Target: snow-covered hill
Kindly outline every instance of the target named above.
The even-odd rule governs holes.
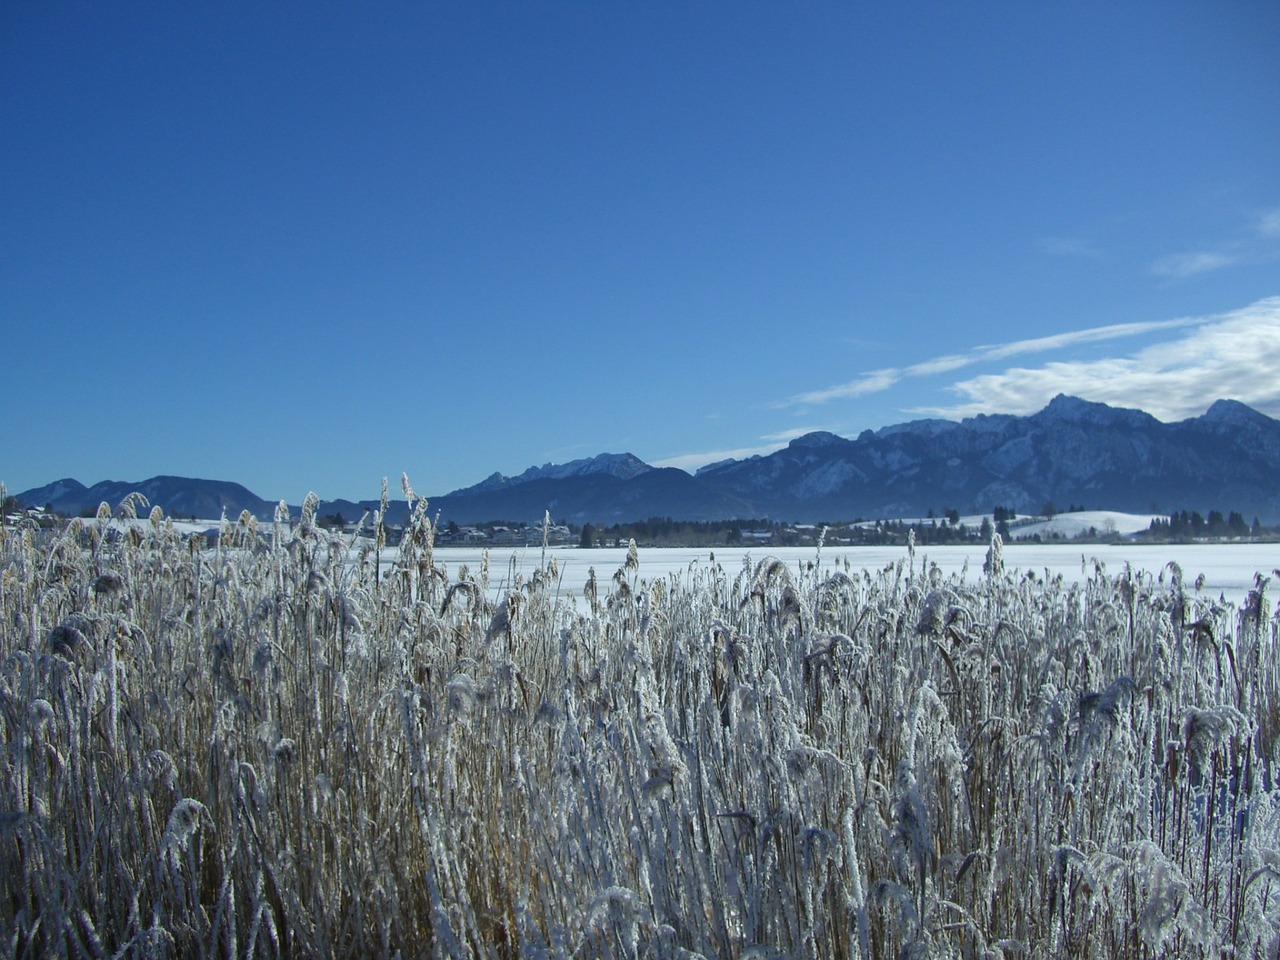
[[[1127,537],[1148,530],[1153,519],[1166,519],[1162,516],[1154,514],[1137,514],[1103,510],[1089,510],[1056,515],[1052,518],[1030,518],[1016,521],[1010,525],[1010,539],[1015,540],[1032,539],[1038,535],[1045,540],[1057,537],[1068,539],[1092,532],[1101,535],[1113,534]]]

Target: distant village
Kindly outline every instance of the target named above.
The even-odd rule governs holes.
[[[1262,526],[1256,518],[1250,524],[1236,511],[1182,511],[1148,518],[1094,511],[1073,504],[1061,512],[1048,503],[1039,515],[1020,516],[1012,510],[998,505],[988,514],[962,516],[953,508],[911,519],[841,521],[827,524],[776,522],[765,518],[681,522],[668,517],[608,525],[511,521],[459,524],[449,519],[436,522],[435,543],[439,546],[476,547],[563,546],[603,548],[625,546],[634,540],[641,547],[792,546],[828,545],[843,546],[906,544],[910,539],[919,545],[985,543],[998,533],[1004,542],[1133,542],[1272,541],[1280,537],[1280,528]],[[4,498],[4,525],[51,531],[59,528],[70,519],[45,508],[26,508],[11,497]],[[351,537],[371,535],[368,517],[362,525],[334,512],[315,518],[319,527]],[[183,523],[184,532],[216,543],[219,532],[217,521],[174,515],[173,519]],[[398,546],[405,528],[390,523],[382,529],[388,546]],[[1116,523],[1117,516],[1128,522],[1123,530]]]
[[[857,520],[827,524],[779,522],[767,519],[688,521],[660,518],[610,525],[505,521],[460,525],[448,520],[437,525],[435,542],[441,546],[497,546],[546,545],[603,548],[625,546],[633,540],[641,547],[790,546],[830,545],[843,546],[905,544],[911,538],[919,545],[985,543],[998,533],[1004,542],[1118,542],[1132,539],[1146,542],[1235,541],[1275,539],[1280,530],[1262,526],[1256,519],[1250,524],[1238,513],[1184,511],[1140,520],[1146,527],[1120,529],[1111,514],[1074,505],[1060,512],[1049,503],[1044,514],[1023,517],[999,505],[989,514],[963,516],[951,509],[921,518],[886,520]],[[388,528],[388,542],[398,542],[399,528]],[[1072,522],[1052,524],[1054,518]],[[333,521],[322,517],[320,524]]]

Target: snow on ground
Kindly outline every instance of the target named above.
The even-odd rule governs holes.
[[[1010,540],[1031,539],[1038,534],[1044,539],[1049,539],[1056,535],[1063,539],[1069,539],[1092,530],[1103,536],[1111,534],[1130,536],[1148,529],[1153,519],[1167,520],[1166,514],[1132,514],[1115,511],[1096,510],[1057,514],[1053,518],[1020,516],[1009,522]],[[978,530],[984,521],[994,523],[992,514],[974,514],[959,517],[959,523],[971,531]],[[908,525],[942,524],[942,518],[923,517],[919,518],[905,518],[895,521]],[[856,526],[867,528],[873,527],[877,521],[861,521]]]
[[[183,537],[194,535],[216,535],[221,527],[221,519],[178,520],[165,516],[164,523],[171,523],[175,531]],[[108,529],[122,530],[127,527],[146,533],[150,528],[150,520],[145,515],[134,519],[126,519],[114,517],[106,521]],[[93,517],[81,518],[80,522],[89,526],[99,525],[100,521]],[[270,524],[259,520],[259,531],[270,530]]]
[[[1179,565],[1189,590],[1199,581],[1195,595],[1240,604],[1255,584],[1256,573],[1267,579],[1280,564],[1280,547],[1273,543],[1182,544],[1088,543],[1023,543],[1008,544],[1003,555],[1006,569],[1041,578],[1060,575],[1068,582],[1083,582],[1100,567],[1112,576],[1122,573],[1126,565],[1167,583],[1171,577],[1170,562]],[[781,559],[797,576],[817,562],[823,570],[878,571],[892,564],[909,562],[905,546],[824,547],[820,556],[814,547],[779,547],[763,544],[750,547],[716,548],[639,548],[639,577],[645,580],[689,577],[693,566],[705,567],[713,557],[730,578],[769,556]],[[542,561],[541,546],[527,547],[436,547],[433,560],[453,577],[464,564],[475,576],[488,552],[491,594],[496,598],[512,587],[516,574],[527,579]],[[571,591],[580,597],[591,568],[602,585],[626,562],[626,547],[583,549],[567,546],[548,549],[547,557],[556,557],[563,595]],[[961,575],[970,583],[982,577],[987,544],[918,546],[912,565],[917,572],[936,565],[944,575]],[[398,551],[390,548],[383,555],[384,570],[392,568]],[[1274,579],[1267,593],[1269,610],[1276,606],[1276,591]]]
[[[1092,526],[1103,534],[1111,521],[1122,538],[1147,528],[1153,516],[1104,511],[1085,511],[1044,518],[1019,518],[1010,524],[1011,541],[1004,552],[1005,568],[1039,576],[1059,575],[1076,583],[1088,577],[1099,563],[1113,576],[1126,566],[1162,579],[1169,578],[1168,563],[1178,563],[1189,587],[1199,579],[1198,595],[1240,603],[1255,584],[1255,575],[1272,578],[1267,605],[1274,610],[1276,599],[1275,581],[1280,579],[1280,546],[1274,543],[1201,543],[1193,544],[1028,542],[1039,531],[1042,538],[1057,530],[1065,539]],[[731,577],[769,555],[783,560],[797,575],[816,561],[825,569],[877,570],[908,558],[905,546],[827,546],[819,553],[815,547],[781,547],[761,544],[730,548],[640,548],[640,576],[646,580],[688,576],[691,566],[707,565],[713,558]],[[512,576],[528,578],[544,559],[541,546],[494,546],[487,547],[436,547],[433,558],[453,576],[463,564],[476,574],[488,553],[491,592],[496,598],[512,586]],[[626,547],[590,549],[561,546],[549,548],[545,557],[556,556],[563,590],[580,595],[591,568],[605,584],[626,560]],[[980,578],[988,544],[981,544],[918,546],[913,566],[918,570],[936,564],[944,574],[961,574],[970,579]],[[219,520],[172,521],[181,534],[201,534],[219,529]],[[391,570],[400,551],[389,547],[383,551],[384,570]],[[113,527],[125,523],[146,530],[148,520],[111,520]],[[967,527],[980,526],[982,516],[961,518]],[[259,521],[259,532],[269,533],[272,524]]]
[[[1096,510],[1058,514],[1051,518],[1021,518],[1009,523],[1011,540],[1031,539],[1038,535],[1044,540],[1055,536],[1070,539],[1093,530],[1099,535],[1117,534],[1123,536],[1129,536],[1149,529],[1152,519],[1167,519],[1166,515],[1150,514],[1132,514],[1113,511]]]

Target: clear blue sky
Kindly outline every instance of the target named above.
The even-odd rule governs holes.
[[[653,463],[685,466],[770,450],[811,429],[848,435],[917,417],[1035,411],[1059,391],[1181,419],[1228,395],[1280,417],[1280,4],[1262,2],[910,3],[73,3],[12,0],[0,14],[0,319],[4,348],[0,479],[14,492],[59,478],[140,480],[162,473],[238,480],[266,498],[376,497],[383,475],[432,495],[533,465],[625,450]]]

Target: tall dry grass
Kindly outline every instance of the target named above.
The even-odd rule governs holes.
[[[1185,591],[1179,570],[1094,572],[1079,585],[1007,570],[996,546],[982,575],[948,578],[913,551],[885,570],[862,571],[816,561],[795,569],[767,556],[740,569],[694,564],[680,576],[648,580],[641,553],[581,584],[564,583],[553,555],[527,576],[512,566],[448,571],[436,560],[427,506],[406,487],[414,518],[393,562],[384,561],[376,516],[361,539],[339,539],[317,527],[310,496],[299,524],[225,520],[216,547],[182,539],[157,509],[135,528],[103,511],[50,537],[21,526],[0,531],[0,951],[11,957],[59,957],[1276,957],[1280,946],[1280,807],[1276,768],[1280,715],[1278,628],[1263,578],[1240,610]]]

